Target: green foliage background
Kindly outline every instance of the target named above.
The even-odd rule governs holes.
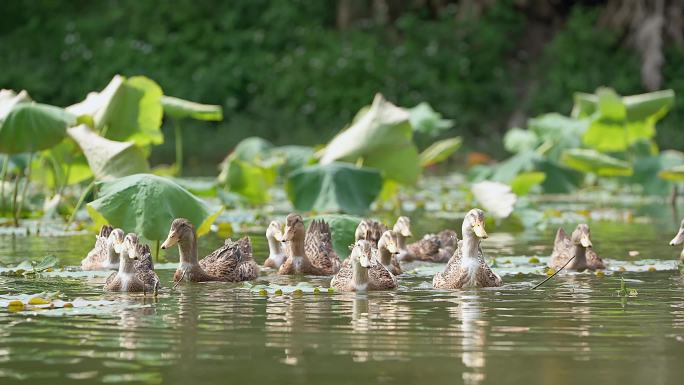
[[[523,75],[533,84],[523,106],[528,117],[553,110],[569,114],[573,91],[591,92],[605,84],[623,95],[641,92],[638,55],[626,47],[619,33],[596,28],[600,5],[589,7],[574,6],[563,16],[562,25],[535,60],[525,61],[517,57],[529,19],[512,1],[499,1],[477,17],[457,19],[455,6],[435,15],[421,7],[409,8],[387,26],[364,20],[342,31],[336,28],[336,1],[234,0],[229,2],[182,0],[163,2],[129,0],[93,1],[0,1],[0,88],[27,89],[36,101],[65,106],[82,100],[88,91],[102,89],[115,74],[149,76],[162,86],[165,94],[223,106],[225,120],[215,124],[187,122],[186,151],[189,165],[202,174],[215,174],[214,167],[242,137],[262,136],[277,144],[314,144],[327,142],[364,105],[369,104],[377,91],[398,105],[409,107],[425,101],[456,124],[445,136],[463,135],[467,145],[501,157],[505,154],[500,141],[511,113],[522,103],[516,95],[516,81]],[[684,122],[684,98],[680,98],[670,115],[659,125],[658,142],[662,148],[684,148],[684,138],[677,130]],[[684,48],[667,48],[663,87],[684,95]],[[167,143],[154,149],[154,161],[173,162],[173,135],[165,135]]]

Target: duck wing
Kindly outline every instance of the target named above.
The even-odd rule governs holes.
[[[407,245],[407,249],[410,254],[414,255],[416,259],[427,261],[432,261],[438,257],[440,248],[441,242],[438,235],[432,234],[426,234],[422,239],[418,241],[411,244]]]
[[[388,290],[396,288],[397,284],[397,281],[395,276],[391,274],[385,266],[378,262],[375,262],[368,270],[369,282],[368,280],[369,290]]]
[[[83,270],[94,270],[102,268],[104,263],[107,259],[108,250],[107,244],[107,240],[113,229],[110,225],[107,225],[102,226],[98,235],[96,235],[96,241],[93,248],[81,262],[81,266]]]
[[[340,267],[340,259],[333,249],[332,238],[329,226],[324,220],[314,220],[309,227],[305,236],[305,252],[312,265],[323,272],[327,275],[332,275],[339,271]]]
[[[219,280],[234,282],[238,281],[238,267],[243,260],[247,261],[252,260],[252,247],[250,237],[243,237],[237,241],[233,241],[229,239],[225,241],[224,245],[219,248],[198,262],[200,267],[209,275]]]
[[[605,269],[605,265],[602,259],[601,259],[593,248],[587,248],[585,256],[586,260],[587,266],[590,270]]]
[[[138,251],[139,258],[135,264],[136,277],[143,282],[147,290],[154,291],[161,288],[160,281],[154,269],[154,267],[150,249],[148,245],[140,244]]]
[[[330,283],[330,287],[342,291],[347,291],[350,285],[351,279],[352,281],[353,269],[351,263],[347,263],[342,265],[342,266],[332,279]]]

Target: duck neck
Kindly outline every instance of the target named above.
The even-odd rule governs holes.
[[[291,240],[287,242],[288,255],[295,258],[300,257],[306,257],[304,244],[305,242],[303,234],[296,234]]]
[[[358,261],[354,261],[352,269],[352,284],[354,288],[365,288],[368,283],[369,279],[368,272],[368,268],[362,266]]]
[[[121,274],[126,275],[130,275],[135,273],[135,261],[126,255],[125,254],[120,256],[119,266],[119,270],[118,273]]]
[[[109,245],[108,247],[107,256],[107,263],[111,266],[115,266],[119,264],[119,254],[115,251],[113,246]]]
[[[269,255],[272,256],[277,257],[282,255],[283,253],[282,246],[282,242],[281,242],[277,240],[271,235],[267,235],[267,238],[269,250]]]
[[[576,245],[575,246],[575,264],[583,262],[587,261],[586,260],[586,248],[581,245],[582,244],[578,244]]]
[[[397,234],[397,246],[399,250],[406,250],[406,237],[401,234]]]
[[[179,239],[178,243],[179,247],[179,253],[180,257],[179,262],[182,265],[196,265],[198,264],[196,236],[195,236],[194,232],[190,235]]]
[[[478,258],[479,256],[480,239],[471,232],[469,231],[464,231],[462,235],[464,236],[463,243],[462,259],[474,260]]]
[[[392,255],[385,245],[383,244],[385,243],[379,243],[378,248],[380,260],[380,263],[385,266],[389,266],[391,263],[391,259]]]

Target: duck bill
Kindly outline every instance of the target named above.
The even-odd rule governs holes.
[[[592,244],[592,243],[587,234],[582,234],[580,238],[580,244],[584,247],[586,248],[594,246]]]
[[[684,229],[680,229],[676,236],[671,240],[670,245],[672,246],[679,245],[683,243],[684,243]]]
[[[178,235],[174,232],[173,232],[168,235],[168,236],[166,240],[162,243],[161,247],[162,249],[166,249],[172,247],[178,243],[178,239],[179,239]]]
[[[366,268],[370,267],[370,261],[369,257],[366,253],[362,253],[360,257],[359,258],[359,262],[362,267]]]
[[[473,226],[473,230],[476,236],[482,239],[484,239],[488,238],[488,235],[484,227],[484,223],[480,222],[478,222]]]

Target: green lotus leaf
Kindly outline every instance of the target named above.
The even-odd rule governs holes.
[[[118,142],[103,138],[91,131],[86,125],[82,124],[68,129],[68,134],[81,148],[96,179],[100,180],[120,177],[149,171],[149,166],[144,154],[140,148],[136,146],[134,142]]]
[[[426,149],[420,154],[420,163],[421,167],[427,167],[442,162],[448,158],[462,146],[462,137],[454,137],[435,142]]]
[[[163,96],[159,99],[163,107],[164,114],[170,117],[178,119],[190,118],[198,120],[209,121],[218,121],[223,120],[222,107],[218,105],[210,105],[193,102],[170,96]]]
[[[512,192],[519,196],[525,195],[535,186],[539,185],[545,181],[547,175],[543,172],[536,171],[534,172],[527,172],[519,174],[512,180],[510,184]]]
[[[215,220],[223,209],[211,209],[201,200],[169,179],[149,174],[137,174],[98,183],[97,199],[87,204],[88,212],[98,226],[107,223],[115,227],[121,228],[127,232],[134,232],[151,241],[163,240],[168,234],[172,220],[179,217],[188,218],[195,226],[199,236],[207,233]]]
[[[431,136],[436,136],[454,126],[453,120],[443,119],[441,114],[437,112],[426,102],[422,102],[409,110],[410,114],[410,122],[413,130]]]
[[[571,149],[565,151],[562,156],[561,161],[566,166],[582,172],[590,172],[602,176],[630,176],[634,173],[630,164],[624,161],[599,152],[592,149]]]
[[[84,101],[66,108],[67,110],[77,115],[81,121],[88,121],[82,117],[91,117],[95,130],[103,134],[106,138],[117,141],[132,141],[141,146],[163,143],[163,136],[161,130],[163,111],[161,100],[163,93],[161,87],[155,82],[143,76],[137,76],[128,78],[116,74],[105,89],[98,93],[90,93]]]
[[[539,144],[539,138],[532,130],[524,130],[516,127],[507,131],[504,137],[504,146],[506,150],[512,153],[519,153],[525,151],[534,150]]]
[[[386,177],[397,181],[403,184],[414,184],[422,171],[416,146],[413,142],[413,132],[410,122],[410,113],[405,109],[398,107],[387,101],[381,95],[377,94],[370,108],[356,116],[354,123],[334,137],[321,152],[320,163],[325,165],[337,161],[342,161],[354,163],[361,158],[364,165],[382,170]]]
[[[5,91],[4,96],[0,101],[0,152],[8,154],[16,154],[24,152],[34,152],[43,150],[53,147],[62,141],[66,135],[66,129],[77,121],[75,116],[58,107],[33,102],[29,100],[27,94],[23,92],[12,97],[10,92]]]
[[[285,187],[287,194],[296,209],[300,211],[308,211],[313,210],[327,212],[341,211],[359,215],[367,212],[371,204],[378,196],[381,190],[383,180],[379,170],[365,167],[359,168],[349,164],[336,162],[329,164],[308,166],[295,171],[288,176]]]

